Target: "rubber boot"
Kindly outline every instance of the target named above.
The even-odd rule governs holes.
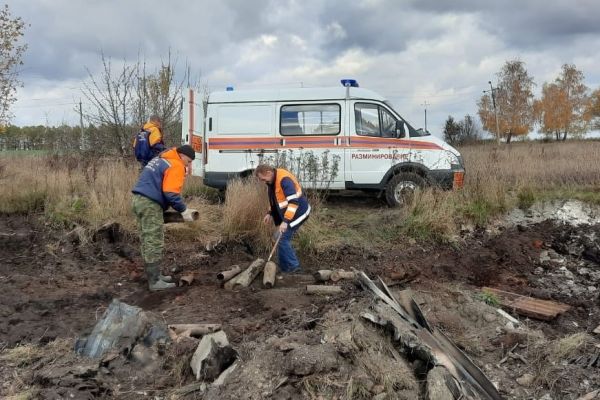
[[[160,273],[160,267],[158,262],[156,263],[146,263],[146,273],[148,281],[150,291],[156,291],[169,289],[175,287],[175,283],[170,283],[163,281],[159,279]]]
[[[160,280],[164,282],[170,283],[174,283],[174,281],[171,275],[163,275],[161,272],[159,275],[159,280]]]

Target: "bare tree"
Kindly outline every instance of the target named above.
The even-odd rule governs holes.
[[[12,116],[10,112],[10,107],[16,100],[16,90],[20,83],[18,79],[18,72],[17,67],[23,64],[22,59],[23,54],[27,48],[27,44],[19,44],[20,40],[24,33],[25,24],[20,17],[13,18],[7,4],[0,11],[0,126],[6,125]]]
[[[91,123],[107,131],[105,144],[115,151],[124,156],[131,153],[132,120],[129,108],[130,108],[135,94],[135,86],[134,75],[136,68],[128,65],[124,62],[122,68],[117,72],[113,72],[111,58],[106,58],[102,52],[101,58],[103,69],[98,79],[86,68],[91,82],[85,82],[82,90],[84,95],[92,107],[85,114],[86,119]],[[100,151],[104,149],[96,149]]]
[[[170,51],[166,61],[162,61],[161,65],[155,73],[151,74],[146,74],[146,65],[145,61],[137,63],[135,76],[136,86],[136,98],[133,105],[134,122],[141,126],[147,120],[150,115],[158,115],[162,120],[165,137],[167,143],[178,143],[181,114],[182,89],[189,73],[188,67],[182,79],[177,80],[176,75],[177,59],[173,60]]]

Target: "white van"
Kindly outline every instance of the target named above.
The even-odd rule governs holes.
[[[423,131],[414,129],[380,94],[359,87],[354,80],[342,80],[342,87],[259,90],[235,90],[228,86],[227,91],[210,93],[207,101],[205,114],[201,98],[191,89],[184,94],[182,141],[193,146],[197,154],[192,166],[192,173],[203,177],[206,185],[216,188],[225,188],[229,179],[249,175],[260,162],[282,163],[298,177],[304,187],[317,189],[377,191],[385,196],[390,205],[402,205],[405,192],[428,185],[438,185],[446,189],[459,188],[463,185],[464,167],[460,153],[442,140]]]

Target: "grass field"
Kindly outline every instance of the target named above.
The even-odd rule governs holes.
[[[600,141],[574,141],[565,143],[520,143],[498,148],[491,144],[461,147],[467,170],[465,188],[450,193],[432,188],[417,193],[411,205],[403,209],[390,209],[375,202],[365,207],[320,203],[297,239],[302,250],[316,252],[328,247],[345,244],[380,247],[405,237],[421,240],[451,241],[463,224],[485,225],[494,217],[514,207],[526,208],[537,201],[564,198],[600,203]],[[118,221],[127,231],[134,232],[135,222],[130,210],[130,192],[138,173],[137,164],[113,159],[83,159],[77,156],[34,155],[14,153],[0,153],[0,179],[3,189],[0,193],[0,213],[41,213],[51,225],[66,229],[77,224],[93,229],[108,221]],[[200,178],[189,177],[184,188],[184,195],[191,206],[200,210],[202,215],[200,222],[189,228],[197,230],[199,236],[225,236],[231,239],[250,238],[261,244],[268,243],[268,235],[260,222],[266,208],[264,187],[253,183],[236,183],[230,187],[226,201],[219,204],[215,190],[202,186]]]

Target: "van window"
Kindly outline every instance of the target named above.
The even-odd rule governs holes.
[[[388,111],[381,107],[380,106],[381,124],[381,128],[382,136],[388,138],[396,138],[396,119]]]
[[[356,134],[364,136],[373,136],[391,138],[396,138],[396,123],[397,119],[386,109],[376,104],[366,103],[355,103],[355,122]],[[400,137],[404,136],[400,131]]]
[[[286,105],[281,107],[280,112],[280,133],[285,136],[306,135],[336,135],[340,133],[340,115],[341,109],[338,104],[315,104],[311,105]]]
[[[268,105],[235,104],[237,105],[219,105],[218,108],[216,122],[217,124],[216,129],[218,135],[272,135],[272,106]],[[210,126],[208,131],[212,130]]]

